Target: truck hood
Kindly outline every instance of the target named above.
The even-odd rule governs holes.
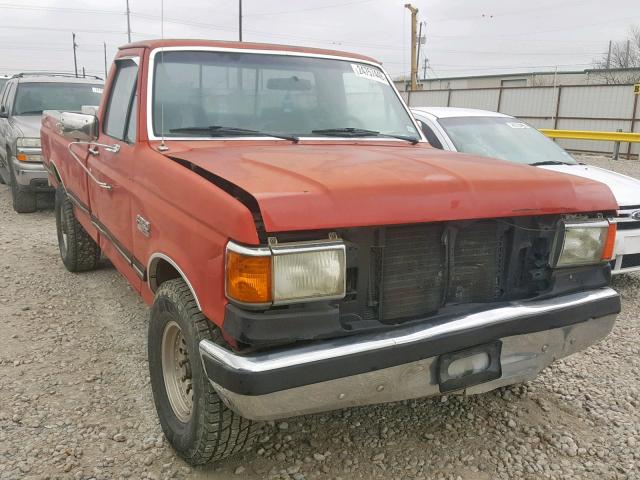
[[[12,121],[13,127],[19,129],[20,133],[19,137],[20,136],[30,138],[40,138],[41,116],[39,115],[23,115],[11,117]]]
[[[616,199],[619,207],[636,206],[640,205],[640,180],[601,168],[584,165],[551,165],[538,167],[548,170],[570,174],[602,182],[610,188]]]
[[[281,142],[207,142],[171,143],[169,151],[164,154],[192,168],[196,166],[214,175],[209,177],[214,182],[222,179],[238,186],[256,199],[267,231],[271,232],[427,222],[547,214],[604,211],[616,211],[617,205],[609,189],[603,184],[576,176],[564,175],[513,163],[436,150],[424,144],[413,145],[388,142],[346,143],[306,142],[295,145]]]

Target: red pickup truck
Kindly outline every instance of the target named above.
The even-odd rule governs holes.
[[[134,43],[119,49],[97,115],[90,112],[45,112],[41,132],[44,162],[56,191],[56,223],[62,261],[71,272],[92,270],[104,254],[151,307],[148,347],[152,391],[162,428],[176,451],[192,464],[217,460],[242,449],[251,439],[254,422],[354,406],[451,393],[473,394],[532,379],[549,363],[591,345],[609,332],[621,307],[617,293],[610,288],[610,260],[616,231],[606,220],[618,207],[608,187],[582,178],[431,149],[381,65],[372,58],[341,52],[263,44],[169,40]]]

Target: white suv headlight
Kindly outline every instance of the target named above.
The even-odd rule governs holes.
[[[227,243],[226,258],[226,294],[229,299],[239,303],[258,306],[279,305],[324,300],[339,299],[345,297],[346,283],[346,246],[340,239],[327,241],[286,243],[254,248],[241,246],[231,242]]]
[[[613,250],[615,243],[616,225],[605,220],[600,221],[580,222],[563,222],[559,231],[556,244],[558,245],[555,267],[580,266],[601,263],[610,260],[613,255]]]
[[[40,138],[39,138],[20,137],[16,139],[16,143],[17,147],[36,148],[40,148],[41,146],[41,142]]]

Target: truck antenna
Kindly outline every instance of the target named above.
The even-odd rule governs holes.
[[[161,142],[157,149],[160,151],[166,151],[170,148],[165,144],[164,127],[164,100],[161,96],[161,103],[160,107],[161,111]],[[161,40],[164,40],[164,0],[161,0]],[[161,64],[164,72],[164,51],[162,45],[160,51],[161,60]]]

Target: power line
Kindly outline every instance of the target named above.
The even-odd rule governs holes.
[[[550,9],[564,8],[575,5],[584,5],[584,0],[580,0],[572,2],[559,4],[556,2],[542,6],[516,11],[511,11],[495,13],[490,15],[490,18],[498,18],[508,16],[519,15],[539,11],[544,11],[548,13]],[[481,13],[476,15],[463,17],[436,17],[431,20],[441,23],[453,21],[478,20],[486,20],[486,15],[483,19],[483,14]]]
[[[560,67],[589,66],[593,65],[590,63],[576,63],[574,64],[543,65],[520,65],[498,66],[485,66],[461,65],[433,64],[438,68],[442,67],[446,70],[471,70],[475,71],[484,70],[504,70],[524,68],[553,68],[557,66]]]
[[[445,38],[467,38],[471,37],[476,38],[480,36],[489,37],[508,37],[527,36],[539,34],[561,32],[566,32],[603,25],[611,23],[618,23],[624,21],[633,21],[640,18],[640,16],[628,16],[614,19],[571,27],[564,27],[553,29],[530,32],[506,33],[481,34],[458,35],[460,34],[444,35],[431,34],[432,37]]]
[[[293,10],[280,11],[276,12],[269,12],[255,13],[245,14],[245,16],[262,16],[285,15],[327,9],[333,8],[344,7],[359,4],[368,3],[374,0],[360,0],[358,1],[346,2],[335,4],[316,7],[312,7],[303,9]]]
[[[35,5],[31,6],[26,5],[14,4],[0,3],[0,7],[12,9],[24,10],[45,11],[61,12],[78,13],[95,13],[117,15],[124,15],[124,12],[110,10],[96,9],[83,9],[63,7],[57,7],[39,6]]]
[[[9,29],[29,30],[50,31],[58,31],[67,33],[72,29],[70,28],[40,27],[20,26],[10,25],[0,25],[0,28]],[[73,30],[77,32],[85,33],[90,34],[115,34],[124,35],[127,33],[122,31],[106,30],[88,30],[78,29],[74,28]]]

